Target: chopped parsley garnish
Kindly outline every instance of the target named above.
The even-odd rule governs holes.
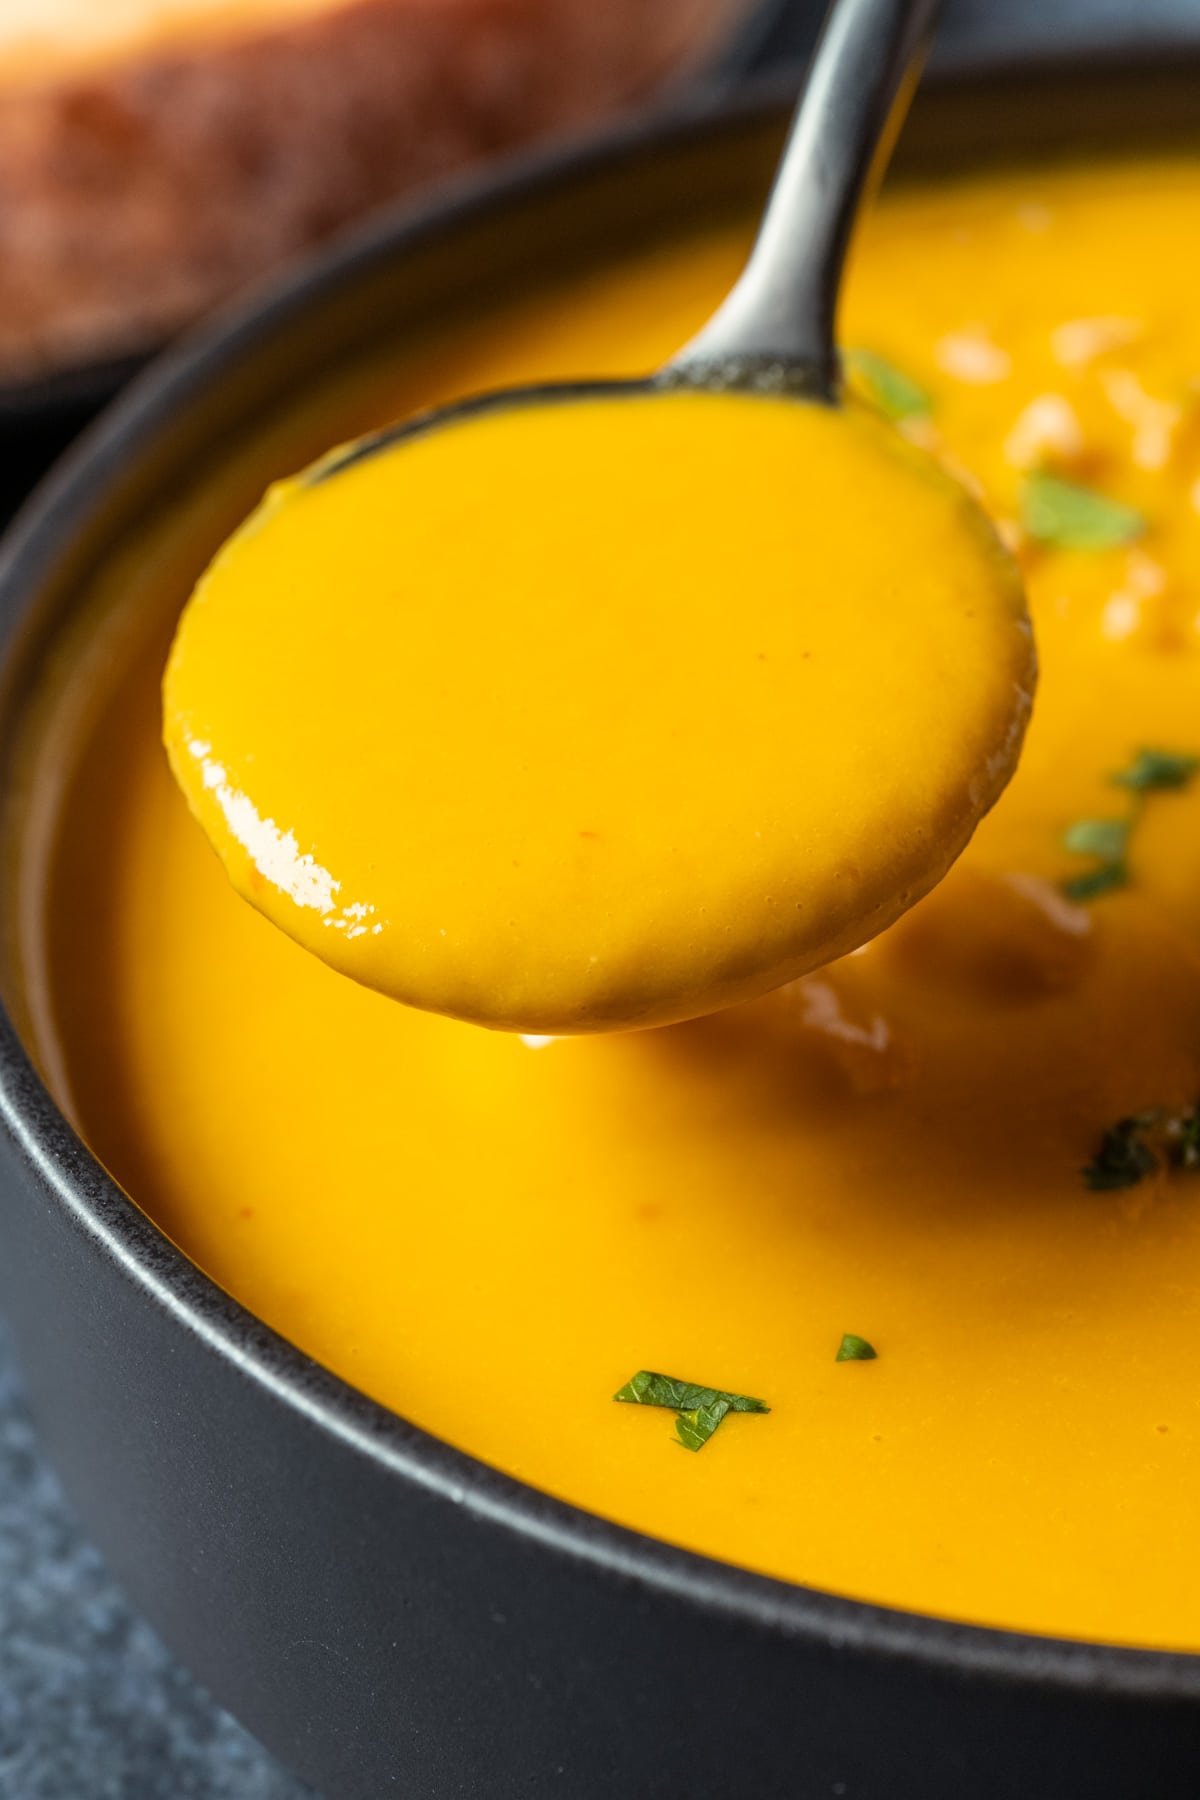
[[[713,1434],[729,1411],[729,1403],[721,1397],[710,1406],[678,1413],[675,1426],[677,1437],[684,1448],[694,1452],[700,1450]]]
[[[852,349],[845,352],[844,360],[847,372],[857,380],[867,397],[885,416],[894,421],[928,416],[931,410],[930,397],[922,387],[908,375],[874,351],[863,349]]]
[[[869,1341],[852,1333],[847,1333],[843,1336],[835,1358],[835,1362],[843,1362],[876,1359],[878,1353]]]
[[[1093,1159],[1081,1171],[1086,1186],[1094,1191],[1111,1191],[1131,1187],[1161,1169],[1195,1169],[1200,1167],[1200,1105],[1176,1109],[1154,1109],[1120,1119],[1105,1131]]]
[[[1155,792],[1181,791],[1200,770],[1200,755],[1144,747],[1137,752],[1128,766],[1111,774],[1110,783],[1126,790],[1132,796],[1129,811],[1124,818],[1092,818],[1076,821],[1064,832],[1063,847],[1070,853],[1097,858],[1094,868],[1063,881],[1062,890],[1069,900],[1083,902],[1125,885],[1130,878],[1127,859],[1130,840],[1148,796]]]
[[[1063,881],[1064,895],[1076,902],[1085,901],[1125,885],[1128,880],[1126,854],[1135,817],[1126,818],[1084,819],[1071,824],[1063,835],[1063,847],[1070,853],[1098,858],[1095,868]]]
[[[1140,749],[1126,769],[1115,772],[1111,777],[1113,784],[1140,793],[1155,791],[1175,791],[1185,788],[1200,769],[1200,756],[1152,749]]]
[[[1128,870],[1123,862],[1104,863],[1092,870],[1080,875],[1066,879],[1062,884],[1062,891],[1067,898],[1077,903],[1082,903],[1124,886],[1128,881]]]
[[[1138,1115],[1121,1119],[1105,1132],[1095,1155],[1082,1171],[1085,1183],[1093,1191],[1110,1191],[1134,1186],[1158,1167],[1158,1159],[1144,1137],[1152,1115]]]
[[[1129,543],[1144,533],[1145,520],[1138,511],[1080,484],[1043,472],[1033,472],[1026,477],[1021,492],[1022,525],[1031,539],[1061,548],[1083,550],[1103,550]]]
[[[1127,850],[1133,820],[1107,818],[1079,820],[1067,828],[1063,841],[1065,849],[1076,854],[1096,856],[1107,862],[1117,862],[1123,860]]]
[[[676,1433],[680,1444],[692,1451],[700,1450],[730,1412],[766,1414],[771,1410],[761,1399],[688,1382],[647,1370],[640,1370],[613,1396],[614,1401],[667,1408],[676,1411]]]

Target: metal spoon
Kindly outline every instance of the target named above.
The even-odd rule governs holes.
[[[543,956],[525,923],[540,916],[546,885],[535,877],[532,894],[512,897],[504,950],[510,961],[490,988],[488,954],[475,935],[477,922],[468,903],[466,922],[437,913],[437,939],[427,936],[432,962],[421,949],[409,958],[418,936],[398,931],[377,948],[364,940],[366,916],[380,910],[372,934],[411,914],[412,861],[404,857],[382,870],[373,846],[387,815],[364,814],[358,840],[344,847],[346,863],[353,868],[361,852],[367,859],[354,878],[354,929],[311,935],[301,911],[316,904],[325,924],[327,907],[270,876],[268,881],[293,907],[262,908],[316,955],[393,997],[481,1023],[534,1032],[601,1029],[674,1020],[754,993],[854,947],[872,929],[879,930],[937,880],[1012,768],[1027,705],[1025,678],[1030,651],[1007,584],[993,580],[994,615],[1014,641],[1004,655],[1013,663],[1014,681],[994,690],[1003,696],[997,707],[988,694],[978,693],[980,729],[994,730],[978,767],[955,769],[946,791],[972,800],[965,813],[948,803],[912,819],[912,832],[897,835],[883,815],[878,822],[878,853],[866,874],[858,867],[857,854],[835,852],[817,869],[816,886],[767,919],[776,899],[753,872],[734,910],[737,922],[722,925],[695,965],[714,974],[678,971],[666,944],[679,945],[678,920],[661,921],[652,904],[644,918],[626,904],[630,891],[656,894],[662,870],[635,830],[624,841],[629,854],[640,861],[630,890],[622,889],[619,872],[602,920],[593,918],[586,904],[576,908],[581,930],[595,938],[569,944],[561,956]],[[752,415],[768,434],[782,423],[788,431],[816,431],[849,443],[855,430],[873,433],[877,427],[846,414],[823,419],[817,415],[839,408],[841,376],[834,338],[838,293],[847,252],[863,193],[880,169],[899,125],[903,103],[911,93],[937,9],[937,0],[836,0],[825,28],[753,250],[742,277],[706,327],[658,373],[642,380],[538,385],[493,392],[426,414],[335,451],[297,480],[276,491],[243,532],[262,549],[259,531],[302,525],[306,507],[318,514],[332,479],[364,459],[376,459],[421,437],[449,432],[486,412],[559,414],[534,421],[534,430],[549,429],[552,445],[566,443],[575,424],[589,429],[585,403],[639,397],[651,401],[643,410],[665,421]],[[287,776],[297,784],[288,796],[289,817],[277,826],[274,814],[259,816],[250,792],[231,796],[250,805],[256,836],[240,835],[224,802],[212,815],[217,848],[236,842],[239,869],[249,854],[251,866],[266,875],[260,856],[262,831],[287,846],[320,844],[338,836],[337,820],[351,818],[339,795],[362,774],[306,725],[309,713],[337,718],[339,704],[349,709],[362,702],[361,642],[355,630],[344,636],[336,626],[328,655],[339,686],[335,703],[321,690],[325,676],[305,665],[300,738],[285,737],[295,751]],[[213,733],[196,722],[214,714],[201,677],[199,694],[188,687],[189,617],[210,647],[223,618],[230,632],[229,655],[242,658],[242,694],[255,714],[257,687],[295,699],[278,681],[278,628],[304,632],[303,606],[297,612],[287,579],[261,588],[267,607],[283,606],[279,620],[272,615],[254,639],[258,657],[247,657],[237,637],[245,618],[236,582],[221,588],[220,563],[204,593],[204,610],[184,617],[168,677],[168,734],[178,777],[198,811],[211,787],[226,787],[225,752],[218,743],[221,762],[211,761]],[[393,532],[382,578],[384,636],[394,629],[401,634],[390,654],[378,643],[374,649],[385,667],[402,665],[406,609],[395,606],[395,570],[403,568],[403,521],[394,498],[386,499],[388,476],[394,473],[403,489],[403,470],[373,468],[380,480],[366,485],[367,505],[381,508],[372,521]],[[448,826],[455,845],[482,846],[493,825],[473,811],[475,793],[487,784],[457,780],[445,807],[438,811],[438,830]],[[490,540],[469,529],[465,539],[482,560],[470,570],[471,605],[477,594],[489,600],[501,567],[503,530]],[[595,466],[592,481],[572,488],[588,516],[578,544],[572,543],[567,557],[585,556],[603,514],[594,512],[603,483]],[[921,485],[928,502],[927,471],[913,469],[910,450],[896,444],[879,452],[897,480]],[[310,592],[316,606],[309,645],[324,644],[323,623],[341,614],[320,582]],[[459,622],[453,598],[431,610],[440,649],[453,647]],[[470,476],[439,477],[452,504],[476,482],[481,491],[490,478],[475,466]],[[512,620],[528,575],[524,565],[515,571],[508,642],[522,655],[521,632]],[[984,523],[981,532],[977,574],[985,587],[991,579],[994,546]],[[593,613],[625,668],[626,644],[604,623],[617,615],[615,605]],[[400,763],[387,763],[399,805],[412,767],[402,756]],[[609,946],[609,921],[630,918],[631,941]],[[686,503],[675,502],[674,528],[694,532],[696,521]],[[344,866],[335,878],[322,866],[330,907],[334,888],[352,878]],[[945,743],[976,744],[976,735],[955,725]],[[570,486],[573,455],[587,466],[588,453],[561,449]],[[786,828],[773,840],[795,855],[796,834]],[[306,852],[297,861],[302,881],[308,881],[315,852]],[[380,704],[373,700],[365,716],[387,731]],[[518,524],[539,521],[522,499],[516,514]],[[681,388],[689,391],[686,403],[667,408],[667,397]],[[644,727],[662,711],[649,703],[638,714]],[[682,854],[664,836],[661,851],[668,862]],[[960,499],[946,500],[943,510],[949,521],[961,510]],[[196,666],[219,672],[224,658],[211,656]],[[784,395],[784,403],[771,405],[742,396]],[[804,556],[794,547],[796,579],[803,585]],[[773,738],[766,750],[779,767],[780,744]],[[247,729],[263,733],[261,707]],[[512,858],[513,869],[533,868],[533,860]],[[491,667],[488,680],[503,688],[503,675]],[[599,735],[590,746],[602,759],[606,753]],[[667,718],[663,742],[679,736]],[[612,593],[632,591],[619,575]],[[857,668],[860,658],[847,655],[842,669]],[[521,781],[537,783],[527,766],[521,766]],[[776,864],[768,859],[767,883],[775,882]],[[583,889],[594,895],[600,888],[583,876]],[[704,856],[702,841],[682,855]],[[694,917],[706,915],[706,904],[693,902]],[[906,846],[898,861],[891,852],[898,840]],[[430,987],[427,967],[442,971]],[[228,753],[236,761],[243,752],[236,742]],[[718,609],[718,631],[724,630],[725,611]],[[889,704],[883,706],[881,717],[895,719]],[[321,583],[329,584],[330,573],[322,563]],[[386,741],[393,750],[400,741],[394,732]],[[591,949],[593,941],[605,949],[603,958]],[[639,737],[639,757],[647,758],[646,746]],[[226,554],[238,554],[238,535]],[[812,897],[824,880],[820,904]],[[387,762],[381,751],[375,759],[381,769]],[[549,739],[544,754],[558,754]],[[559,969],[570,971],[556,987]],[[484,971],[471,989],[474,970]],[[842,878],[859,885],[851,893]],[[802,507],[795,514],[804,532]],[[222,613],[214,596],[224,594]],[[593,424],[603,409],[593,406]],[[943,814],[955,827],[943,829]],[[860,842],[852,826],[849,841]],[[759,868],[751,855],[746,867]],[[712,893],[723,894],[719,879]]]
[[[834,0],[827,16],[748,263],[732,291],[698,335],[649,379],[546,383],[505,389],[459,401],[359,439],[317,463],[306,479],[322,483],[366,456],[482,410],[676,386],[786,393],[835,406],[843,384],[835,340],[837,306],[845,261],[862,201],[882,175],[919,76],[942,0]]]
[[[941,0],[836,0],[829,11],[748,264],[737,284],[700,333],[672,359],[664,372],[698,382],[797,391],[832,404],[839,397],[840,371],[835,345],[836,311],[844,265],[863,197],[881,178],[920,74]]]

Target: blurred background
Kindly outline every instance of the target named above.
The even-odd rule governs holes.
[[[55,455],[157,350],[211,312],[381,206],[417,204],[436,187],[486,163],[644,112],[691,106],[758,79],[797,83],[824,10],[823,0],[0,0],[0,522],[12,512]],[[305,1791],[206,1699],[129,1610],[79,1530],[35,1444],[18,1377],[0,1327],[0,1800],[295,1800]],[[1131,57],[1141,46],[1200,41],[1200,0],[948,0],[934,61],[948,70],[1047,55],[1072,61]]]

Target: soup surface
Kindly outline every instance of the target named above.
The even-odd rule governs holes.
[[[166,526],[115,579],[116,621],[79,666],[54,838],[27,952],[42,1067],[83,1133],[133,1198],[208,1272],[283,1333],[368,1393],[497,1466],[611,1518],[738,1564],[879,1602],[1038,1631],[1200,1649],[1200,1583],[1190,1502],[1200,1487],[1200,1180],[1193,1175],[1200,1062],[1200,521],[1200,319],[1171,252],[1200,209],[1200,166],[1183,160],[990,175],[885,195],[859,249],[844,320],[856,381],[971,476],[1024,562],[1042,660],[1040,695],[1019,773],[944,884],[863,952],[760,1001],[688,1024],[622,1035],[529,1042],[405,1009],[325,968],[237,898],[173,783],[159,743],[159,674],[186,579]],[[735,274],[746,234],[732,231],[662,249],[465,328],[354,400],[315,441],[487,384],[652,368],[696,327]],[[765,1400],[769,1415],[728,1415],[696,1455],[682,1451],[672,1412],[612,1403],[614,1392],[643,1368]],[[870,1341],[874,1360],[834,1360],[845,1333]],[[275,444],[264,478],[313,453]],[[208,550],[234,522],[214,507]]]
[[[295,482],[280,483],[215,558],[185,609],[164,680],[164,733],[173,772],[239,891],[308,950],[391,998],[478,1023],[545,1034],[673,1022],[756,996],[856,948],[934,886],[1012,774],[1028,714],[1035,664],[1019,573],[983,512],[937,463],[864,406],[829,407],[746,393],[617,388],[483,405],[394,441],[332,453]]]

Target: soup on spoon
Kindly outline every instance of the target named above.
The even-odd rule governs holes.
[[[748,271],[711,324],[660,378],[488,395],[346,448],[276,489],[213,561],[184,612],[165,677],[165,735],[173,770],[239,892],[334,968],[403,1002],[494,1027],[553,1034],[668,1023],[749,998],[849,951],[883,929],[942,877],[1014,770],[1033,689],[1033,649],[1019,575],[984,514],[942,468],[866,407],[841,398],[832,346],[833,305],[854,209],[896,94],[927,32],[934,7],[891,0],[842,0],[831,15]]]

